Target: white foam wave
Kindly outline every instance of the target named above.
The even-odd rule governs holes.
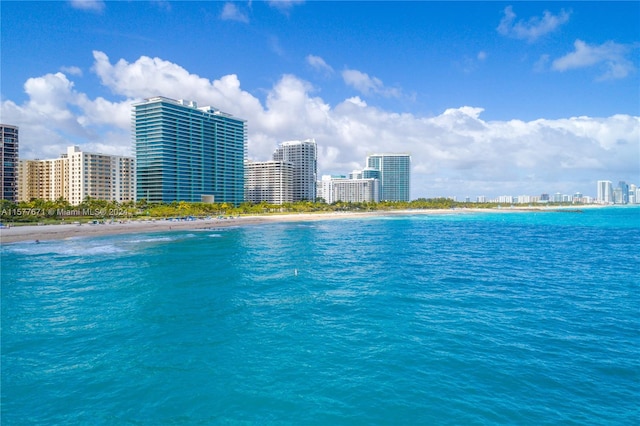
[[[127,243],[133,244],[146,243],[165,242],[169,242],[174,241],[177,239],[173,237],[164,236],[166,237],[155,237],[143,238],[128,240]]]
[[[25,243],[19,243],[7,247],[6,250],[15,253],[37,256],[42,255],[79,256],[87,256],[104,255],[120,253],[127,251],[122,248],[112,244],[92,245],[82,245],[66,240],[61,241],[49,242],[43,242],[37,243],[33,242]]]

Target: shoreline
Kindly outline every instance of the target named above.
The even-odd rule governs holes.
[[[474,208],[403,210],[360,212],[331,212],[280,214],[252,216],[243,216],[228,218],[195,219],[191,221],[159,219],[132,220],[119,223],[89,224],[66,224],[26,225],[0,229],[0,245],[18,242],[33,241],[60,240],[75,237],[85,237],[126,234],[168,232],[175,231],[260,225],[270,223],[302,222],[384,216],[465,214],[482,213],[551,212],[561,210],[579,210],[575,208],[538,208],[528,207],[522,208],[485,209]]]

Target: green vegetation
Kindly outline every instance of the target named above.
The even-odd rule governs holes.
[[[145,200],[120,203],[88,198],[78,206],[73,206],[62,199],[52,201],[37,199],[26,202],[15,203],[5,200],[0,200],[0,221],[13,224],[28,223],[49,223],[103,221],[119,221],[140,218],[216,217],[225,216],[284,214],[328,212],[360,212],[406,210],[473,208],[498,208],[499,204],[489,203],[457,202],[447,198],[437,198],[431,199],[421,198],[408,202],[358,202],[354,203],[340,202],[329,204],[320,199],[314,202],[306,201],[277,205],[265,203],[244,203],[236,206],[226,203],[189,203],[184,201],[167,203],[149,203]],[[549,206],[572,205],[568,203],[561,204],[555,203],[538,206]]]

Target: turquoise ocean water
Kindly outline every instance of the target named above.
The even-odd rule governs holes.
[[[640,423],[640,209],[634,208],[585,209],[583,213],[554,212],[417,215],[272,224],[249,227],[6,244],[1,247],[1,420],[3,425],[56,424],[630,424]]]

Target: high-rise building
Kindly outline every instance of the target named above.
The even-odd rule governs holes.
[[[553,202],[554,202],[558,203],[563,201],[563,194],[559,192],[556,192],[553,196]]]
[[[135,160],[131,157],[83,152],[79,147],[69,147],[66,154],[62,154],[59,159],[35,160],[24,160],[20,162],[19,171],[19,180],[20,184],[19,197],[20,201],[28,201],[35,198],[49,200],[57,200],[61,198],[73,205],[78,205],[89,197],[96,199],[109,201],[124,202],[135,200]]]
[[[214,202],[224,202],[238,205],[244,201],[244,169],[247,147],[247,122],[209,106],[199,108],[195,102],[158,97],[154,97],[133,105],[133,129],[137,168],[137,198],[153,202],[181,201],[198,202],[213,195]]]
[[[290,141],[282,142],[273,154],[273,161],[282,161],[292,163],[294,167],[293,176],[293,202],[302,200],[315,201],[316,197],[317,165],[317,147],[314,139],[307,139],[302,141]]]
[[[379,171],[380,187],[380,201],[410,201],[410,165],[411,159],[409,153],[384,153],[382,154],[373,154],[366,157],[366,165],[367,169],[374,169]]]
[[[629,200],[629,185],[624,181],[619,181],[618,187],[620,190],[620,199],[615,201],[618,204],[628,204]]]
[[[375,178],[346,178],[343,176],[335,176],[325,175],[318,183],[318,197],[323,198],[326,203],[331,204],[338,201],[347,202],[379,202],[379,180]],[[354,175],[359,176],[359,174],[352,173],[350,176]]]
[[[39,199],[48,200],[52,199],[51,195],[52,189],[51,168],[53,164],[53,160],[21,160],[19,163],[19,170],[18,174],[19,178],[18,187],[18,201],[29,201],[33,199]]]
[[[135,160],[131,157],[83,152],[77,147],[70,147],[67,149],[69,193],[69,202],[73,205],[78,205],[88,197],[101,200],[123,202],[135,200]]]
[[[639,188],[634,184],[629,184],[629,193],[628,191],[629,197],[629,203],[632,204],[639,204],[640,202],[637,195],[638,194],[638,190]]]
[[[0,124],[0,137],[2,137],[1,152],[0,156],[2,163],[0,166],[0,181],[2,185],[2,190],[1,199],[15,202],[18,198],[18,176],[19,154],[19,127],[11,125]]]
[[[607,204],[613,202],[613,189],[611,181],[603,180],[597,181],[597,197],[596,199],[598,203],[602,203]]]
[[[292,163],[283,161],[273,161],[259,162],[247,161],[245,164],[245,201],[256,203],[264,201],[270,204],[281,204],[293,202],[293,184],[294,166]]]

